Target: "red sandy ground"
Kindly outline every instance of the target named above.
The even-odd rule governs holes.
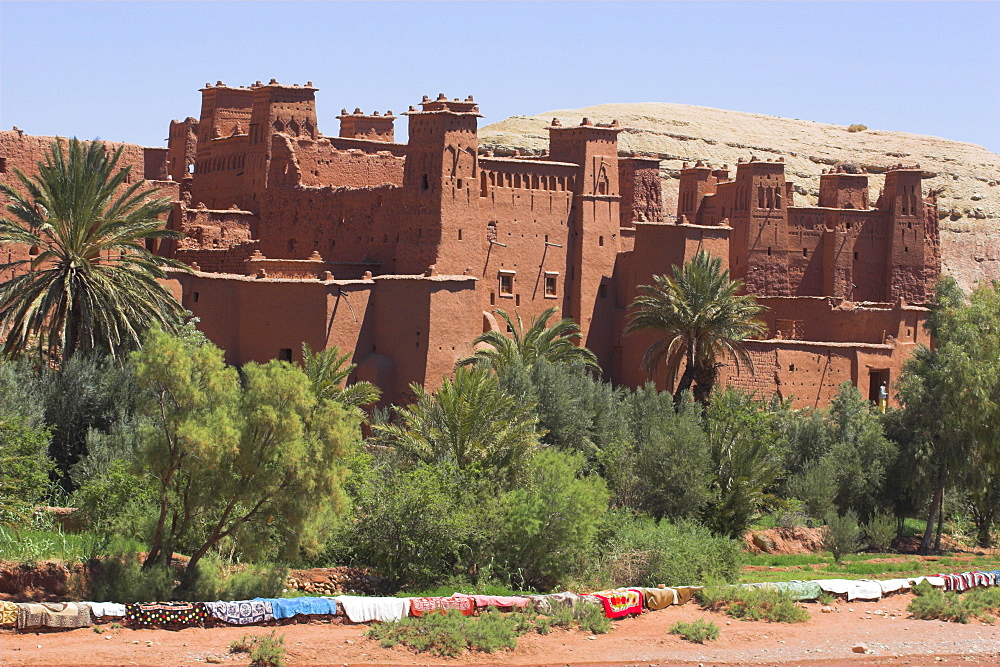
[[[807,604],[812,619],[796,625],[732,620],[723,615],[702,611],[694,604],[671,608],[616,622],[610,634],[593,636],[577,631],[555,631],[546,637],[534,634],[521,637],[515,650],[495,654],[467,653],[457,660],[417,654],[405,648],[384,649],[364,637],[366,626],[314,622],[278,627],[276,633],[284,635],[289,666],[402,665],[479,665],[504,666],[581,665],[592,667],[611,665],[791,665],[829,666],[848,663],[871,665],[1000,665],[1000,628],[973,622],[968,625],[908,618],[905,609],[911,595],[896,595],[877,602],[834,602],[832,613],[822,613],[820,604]],[[229,643],[245,634],[267,634],[274,628],[252,627],[189,628],[178,631],[111,629],[105,623],[103,635],[88,629],[42,633],[0,632],[0,666],[172,666],[206,664],[208,657],[221,658],[224,665],[247,665],[247,654],[229,656]],[[722,628],[720,640],[706,645],[688,643],[666,631],[673,622],[709,618]],[[870,653],[861,655],[852,652],[853,645],[865,643]]]

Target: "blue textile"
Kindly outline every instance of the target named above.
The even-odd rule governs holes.
[[[271,602],[273,614],[276,619],[291,618],[298,614],[309,615],[336,615],[337,607],[336,602],[333,598],[317,597],[273,598],[258,598],[254,601]]]

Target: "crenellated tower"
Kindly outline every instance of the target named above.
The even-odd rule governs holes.
[[[477,218],[479,200],[478,181],[478,144],[477,123],[482,114],[472,98],[450,100],[442,94],[433,100],[425,96],[419,111],[413,106],[404,114],[408,116],[409,139],[403,181],[406,222],[401,230],[401,240],[396,259],[397,272],[404,273],[471,274],[485,264],[484,231],[471,228]]]

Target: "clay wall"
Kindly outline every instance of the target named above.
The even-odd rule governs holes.
[[[174,181],[179,181],[190,176],[193,171],[197,158],[198,129],[199,121],[191,116],[182,121],[172,120],[169,125],[168,144],[168,172]]]
[[[198,248],[221,249],[248,242],[258,236],[258,216],[250,212],[235,209],[215,210],[204,208],[187,208],[179,204],[181,225],[180,230],[187,236],[176,241],[175,247],[179,249],[191,249]]]
[[[386,184],[401,186],[403,178],[404,158],[394,154],[401,151],[384,150],[388,144],[373,141],[353,142],[357,145],[339,149],[332,146],[330,141],[324,138],[316,141],[301,139],[292,142],[293,158],[297,164],[297,170],[300,175],[299,184],[309,186],[322,186],[332,184],[341,187],[368,187]],[[383,150],[372,150],[379,145]],[[349,142],[340,142],[341,147]]]
[[[820,184],[818,206],[828,208],[866,210],[870,208],[868,184],[868,176],[864,173],[855,174],[840,172],[823,173],[820,178]]]
[[[619,158],[619,183],[621,199],[619,210],[621,227],[632,227],[635,222],[659,222],[663,220],[662,186],[659,174],[659,159],[633,158]]]
[[[227,208],[233,204],[246,209],[251,209],[246,170],[248,136],[243,134],[210,141],[209,146],[203,148],[200,141],[192,186],[192,201],[196,204],[203,204],[212,209]]]
[[[571,183],[578,169],[575,165],[481,158],[479,216],[477,227],[462,231],[463,239],[468,238],[485,249],[485,262],[481,269],[481,309],[488,312],[498,308],[511,313],[516,309],[523,319],[528,321],[549,307],[557,306],[562,314],[566,306],[567,253],[573,196],[565,187]],[[510,276],[512,291],[506,294],[501,290],[500,275]],[[555,285],[554,294],[546,293],[547,280]]]
[[[393,214],[400,211],[399,188],[385,185],[374,188],[294,187],[276,186],[269,189],[263,202],[260,227],[261,253],[270,258],[306,259],[315,251],[327,262],[373,262],[379,265],[375,273],[391,273],[396,271],[397,247],[404,248],[411,259],[422,257],[427,267],[433,250],[426,243],[421,230],[404,228]]]
[[[197,265],[198,269],[204,272],[242,275],[246,273],[247,262],[252,254],[259,250],[260,240],[252,240],[245,243],[223,248],[197,248],[179,249],[174,252],[174,258],[190,266]]]
[[[873,383],[887,377],[890,390],[890,405],[898,405],[892,388],[901,373],[903,361],[912,353],[912,345],[867,345],[863,344],[777,341],[751,341],[747,346],[754,368],[753,373],[744,365],[738,369],[732,359],[723,367],[720,380],[735,388],[756,392],[758,397],[767,399],[776,394],[785,399],[791,399],[793,408],[820,407],[828,405],[843,382],[852,382],[867,398]]]
[[[410,382],[425,383],[432,390],[439,386],[441,377],[451,373],[457,360],[472,353],[471,342],[481,329],[481,318],[463,316],[477,310],[476,279],[469,277],[446,277],[396,276],[356,281],[282,280],[197,273],[188,275],[174,272],[171,277],[182,293],[182,304],[201,320],[199,326],[213,342],[225,350],[227,363],[241,365],[249,361],[265,362],[282,356],[282,350],[290,351],[291,361],[301,361],[301,342],[308,342],[314,350],[336,345],[343,351],[353,351],[352,362],[359,364],[357,379],[375,379],[383,390],[383,402],[398,402],[412,397],[408,386]]]
[[[656,339],[656,333],[638,333],[626,336],[623,332],[627,321],[627,308],[639,293],[638,286],[654,284],[653,275],[672,275],[672,266],[681,266],[695,256],[702,249],[722,259],[723,269],[728,263],[729,227],[646,223],[637,223],[635,227],[635,245],[631,252],[621,254],[614,273],[617,306],[614,316],[613,360],[610,366],[611,376],[616,382],[633,387],[641,386],[649,379],[641,364],[643,354]],[[663,375],[666,370],[661,367],[655,379],[659,388],[665,388]]]
[[[758,297],[757,302],[767,308],[758,317],[768,328],[767,338],[774,338],[851,343],[881,344],[890,339],[908,343],[930,345],[930,340],[923,327],[928,311],[922,307],[884,304],[859,305],[824,297]]]
[[[363,114],[358,107],[353,114],[348,114],[346,109],[342,110],[341,115],[337,117],[340,121],[339,137],[365,139],[381,142],[394,142],[394,117],[391,111],[387,111],[383,117],[377,110],[371,114]]]

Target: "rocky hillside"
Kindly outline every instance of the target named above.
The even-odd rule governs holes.
[[[515,116],[479,129],[480,145],[503,156],[519,149],[522,153],[537,153],[547,147],[547,124],[556,116],[566,125],[578,124],[584,116],[595,122],[617,119],[624,128],[618,139],[621,152],[659,156],[666,212],[676,211],[677,181],[682,162],[702,160],[717,166],[726,163],[733,167],[739,158],[749,159],[753,154],[763,159],[785,157],[787,177],[795,183],[797,205],[815,205],[821,170],[839,162],[853,162],[869,170],[872,199],[876,199],[886,168],[897,163],[920,164],[926,174],[925,188],[938,192],[944,270],[957,277],[966,289],[983,280],[1000,279],[1000,157],[980,146],[934,137],[874,129],[852,132],[842,126],[679,104],[650,103],[642,104],[608,104],[573,110],[555,110],[532,116]]]

